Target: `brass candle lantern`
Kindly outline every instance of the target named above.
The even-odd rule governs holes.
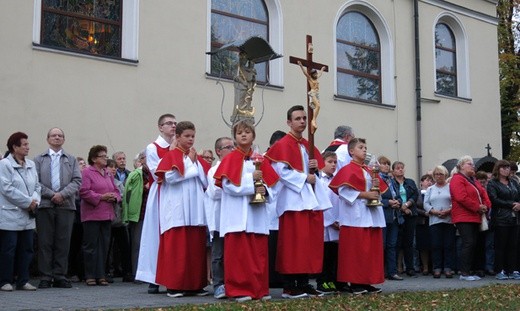
[[[378,162],[377,161],[375,155],[371,160],[369,164],[370,169],[371,167],[372,186],[369,191],[377,191],[380,195],[380,190],[379,186],[374,185],[374,180],[377,179],[380,171],[380,167]],[[380,197],[379,195],[378,199],[372,199],[368,200],[366,206],[370,207],[374,207],[381,206],[383,205],[381,201],[380,202]]]
[[[255,193],[251,201],[250,200],[250,204],[262,204],[266,202],[265,196],[263,194],[259,193],[258,193],[256,189],[263,186],[263,182],[261,178],[256,180],[255,179],[254,185],[255,189]],[[255,170],[260,170],[260,166],[264,160],[264,158],[260,153],[256,152],[255,151],[251,157],[253,161],[255,166]]]

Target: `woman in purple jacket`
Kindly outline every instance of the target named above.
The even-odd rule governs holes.
[[[111,227],[111,221],[114,217],[114,204],[121,201],[119,192],[115,185],[113,176],[106,170],[107,156],[107,149],[105,146],[97,145],[91,148],[89,152],[88,159],[89,166],[82,171],[82,184],[80,189],[81,207],[81,221],[83,224],[83,246],[86,284],[90,286],[99,285],[104,286],[108,285],[105,275],[105,264],[107,260],[109,246]]]

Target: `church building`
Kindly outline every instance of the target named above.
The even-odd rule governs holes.
[[[0,49],[0,143],[4,146],[10,134],[19,131],[27,132],[31,146],[30,158],[47,148],[46,137],[48,129],[57,126],[66,132],[66,151],[85,158],[90,147],[96,144],[106,145],[111,153],[122,149],[129,159],[157,137],[157,118],[163,113],[173,113],[178,121],[189,120],[197,127],[196,150],[212,149],[216,138],[230,135],[239,52],[237,48],[229,48],[212,55],[206,53],[252,37],[263,38],[280,57],[254,64],[256,85],[250,99],[257,125],[256,143],[265,151],[272,133],[277,130],[287,131],[286,112],[292,105],[307,105],[307,79],[298,65],[290,62],[290,57],[306,59],[308,50],[307,35],[312,36],[312,60],[328,67],[319,79],[319,97],[321,105],[314,141],[320,151],[333,140],[334,129],[340,125],[351,125],[356,136],[366,138],[369,153],[406,163],[407,177],[417,180],[420,175],[447,160],[467,155],[485,157],[489,143],[493,157],[501,159],[501,135],[496,0],[174,0],[26,0],[22,1],[0,1],[0,37],[3,43]]]

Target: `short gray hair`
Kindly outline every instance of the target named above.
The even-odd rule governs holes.
[[[342,139],[347,135],[353,136],[353,131],[351,127],[350,126],[342,125],[340,126],[338,126],[334,132],[334,139]]]
[[[459,172],[461,168],[465,163],[469,162],[473,162],[473,158],[472,157],[468,155],[463,155],[458,161],[456,165],[457,171],[458,172]]]

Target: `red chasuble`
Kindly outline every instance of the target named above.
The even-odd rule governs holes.
[[[239,148],[237,148],[222,159],[222,161],[214,175],[215,181],[215,185],[222,188],[222,181],[225,176],[230,182],[236,186],[240,186],[243,168],[243,164],[246,157],[251,157],[251,151],[247,154]],[[279,176],[274,170],[268,160],[264,159],[260,167],[263,177],[263,181],[267,186],[272,187],[279,180]]]
[[[157,183],[161,184],[163,181],[165,173],[174,169],[178,170],[182,177],[184,174],[184,156],[188,154],[189,150],[186,151],[179,147],[176,148],[166,153],[160,162],[155,173],[158,177]],[[203,169],[206,174],[210,168],[210,164],[197,154],[197,161],[202,165]]]
[[[365,165],[359,163],[355,161],[351,161],[348,165],[345,166],[341,169],[339,171],[330,182],[329,186],[337,195],[339,187],[344,186],[348,186],[358,191],[362,192],[367,191],[366,185],[366,181],[365,176],[363,170],[367,171],[372,177],[372,171]],[[380,191],[382,193],[386,192],[388,189],[386,182],[385,183],[379,175],[378,175]]]
[[[303,160],[300,149],[300,144],[303,144],[309,155],[309,146],[308,141],[303,138],[298,139],[290,133],[288,133],[271,147],[264,156],[273,162],[282,162],[288,165],[293,169],[303,173],[304,169],[304,165]],[[324,162],[318,149],[315,146],[314,151],[314,156],[318,163],[318,169],[321,170],[324,166]]]

